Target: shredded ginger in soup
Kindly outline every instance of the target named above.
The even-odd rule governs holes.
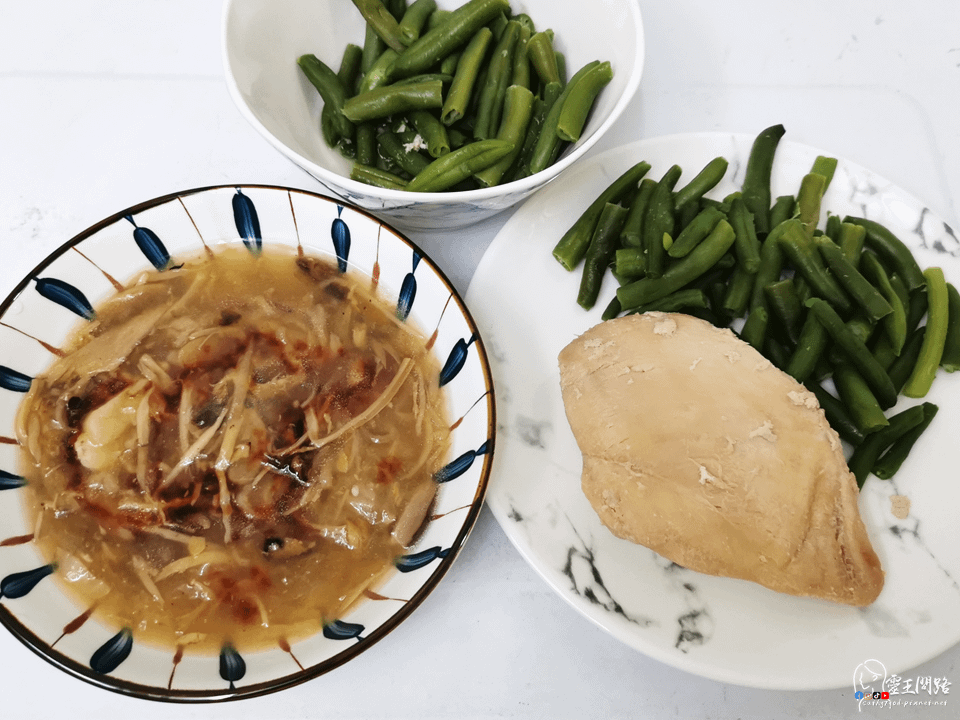
[[[274,249],[255,255],[234,245],[165,271],[147,273],[99,307],[95,318],[70,339],[65,354],[34,382],[20,409],[17,425],[38,546],[56,564],[58,577],[86,609],[152,643],[214,652],[227,642],[246,649],[273,645],[311,634],[338,617],[381,582],[421,529],[438,488],[432,475],[446,462],[449,428],[436,362],[423,335],[396,317],[395,309],[378,297],[371,278],[340,273],[333,262]]]

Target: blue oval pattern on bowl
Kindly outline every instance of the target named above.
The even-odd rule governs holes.
[[[266,186],[230,186],[198,189],[159,198],[114,215],[67,242],[24,279],[0,307],[0,332],[9,331],[0,347],[0,418],[11,429],[19,398],[59,352],[58,346],[74,328],[67,317],[53,316],[49,306],[59,306],[74,318],[95,319],[95,302],[124,286],[116,278],[129,279],[144,270],[172,268],[176,256],[184,257],[226,242],[241,242],[253,253],[260,253],[265,243],[280,243],[318,255],[327,254],[343,273],[358,272],[371,278],[388,300],[393,292],[398,319],[415,322],[443,361],[437,384],[446,388],[455,457],[433,475],[440,488],[433,512],[415,546],[393,563],[399,572],[342,618],[318,622],[317,635],[295,644],[243,655],[228,644],[215,656],[185,657],[182,648],[167,651],[138,644],[135,629],[102,626],[93,609],[71,607],[57,581],[42,582],[57,571],[36,552],[29,561],[30,528],[11,529],[26,520],[6,517],[0,539],[0,622],[35,652],[71,674],[107,689],[148,699],[205,702],[243,698],[278,690],[327,672],[362,652],[406,618],[444,576],[466,539],[480,511],[490,471],[495,423],[494,393],[489,368],[477,328],[463,302],[445,276],[412,242],[360,209],[303,191]],[[27,484],[17,471],[15,453],[0,454],[0,490],[18,491]],[[0,449],[17,445],[12,432],[0,430]],[[329,245],[307,241],[327,236]]]

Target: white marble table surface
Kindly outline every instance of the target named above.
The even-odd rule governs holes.
[[[238,115],[223,83],[219,46],[220,0],[0,0],[0,292],[3,296],[51,250],[101,218],[143,200],[182,189],[223,183],[267,183],[319,190],[318,184],[271,149]],[[418,611],[374,648],[326,676],[276,695],[218,706],[172,706],[131,699],[93,688],[56,670],[0,631],[0,709],[10,718],[170,717],[195,718],[448,718],[452,717],[831,718],[858,716],[852,689],[779,693],[720,684],[670,668],[617,642],[576,613],[530,569],[486,510],[452,571]],[[647,43],[646,69],[638,96],[593,154],[640,138],[691,131],[722,130],[751,133],[782,121],[790,138],[848,158],[899,184],[955,227],[960,219],[960,4],[955,0],[862,0],[792,3],[641,0]],[[411,234],[465,292],[480,256],[509,215],[505,214],[452,236]],[[954,718],[960,710],[960,646],[915,669],[916,675],[946,677],[956,688],[946,707],[892,708],[858,714],[880,717]]]

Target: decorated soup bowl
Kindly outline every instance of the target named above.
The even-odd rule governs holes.
[[[494,398],[484,347],[465,304],[442,273],[418,247],[362,210],[305,191],[263,186],[224,186],[186,191],[142,203],[104,220],[64,244],[21,281],[0,307],[0,621],[29,648],[73,676],[108,689],[148,699],[187,701],[229,700],[271,692],[324,673],[366,650],[406,618],[445,575],[475,522],[486,488],[493,446]]]

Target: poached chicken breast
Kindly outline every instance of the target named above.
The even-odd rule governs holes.
[[[884,575],[858,511],[858,487],[845,462],[839,437],[827,422],[813,394],[732,333],[697,318],[680,314],[648,313],[601,322],[565,347],[558,355],[565,412],[583,456],[582,489],[602,521],[615,535],[645,546],[690,570],[753,581],[776,591],[861,606],[873,603],[882,588]]]

